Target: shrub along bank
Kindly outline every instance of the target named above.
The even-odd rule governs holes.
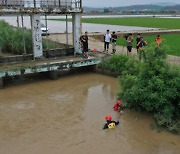
[[[162,126],[166,128],[170,131],[176,132],[180,132],[180,92],[179,94],[180,88],[180,68],[167,64],[165,51],[168,49],[166,46],[161,46],[157,48],[152,44],[151,47],[147,48],[146,53],[147,60],[145,62],[141,62],[133,58],[126,57],[125,55],[115,55],[111,58],[99,65],[103,69],[108,69],[114,72],[114,71],[121,72],[122,75],[119,78],[120,83],[121,87],[117,95],[118,98],[123,100],[123,105],[128,108],[134,109],[140,111],[147,111],[153,114],[154,119],[155,119],[158,126]]]
[[[27,54],[31,54],[33,50],[32,47],[32,35],[30,30],[25,30],[24,32],[24,36],[23,36],[23,32],[21,28],[15,28],[4,21],[0,21],[0,47],[2,52],[10,53],[13,54],[20,55],[24,53],[24,44],[23,39],[24,37],[25,42],[25,46],[26,52]],[[48,45],[49,48],[56,48],[58,47],[57,44],[55,44],[51,42],[49,42]],[[47,48],[46,41],[47,40],[43,40],[43,48],[45,49]]]

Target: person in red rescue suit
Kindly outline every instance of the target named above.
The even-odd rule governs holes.
[[[122,109],[122,104],[121,100],[117,100],[116,103],[113,108],[114,108],[114,111],[116,111],[120,112]]]
[[[106,123],[103,128],[104,129],[108,129],[115,128],[117,124],[118,126],[119,122],[120,121],[112,121],[112,117],[109,115],[108,115],[104,118],[106,119]]]

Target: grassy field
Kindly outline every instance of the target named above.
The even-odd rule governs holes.
[[[145,17],[147,18],[141,17],[128,17],[124,18],[83,18],[82,21],[84,23],[89,23],[104,24],[115,25],[132,26],[148,27],[157,28],[177,29],[180,29],[180,19],[165,18],[161,18]],[[65,19],[48,19],[50,20],[54,20],[65,21]],[[71,21],[71,19],[67,20],[70,21]]]
[[[82,22],[87,23],[107,24],[114,25],[134,26],[146,27],[159,28],[176,29],[180,29],[180,19],[161,18],[157,18],[147,17],[145,18],[141,17],[137,18],[139,17],[135,18],[86,18],[82,19]]]
[[[180,34],[164,34],[162,35],[161,36],[161,37],[166,44],[168,44],[169,48],[170,46],[170,51],[167,51],[167,54],[178,56],[180,56]],[[148,43],[149,44],[150,44],[155,41],[156,36],[154,35],[152,36],[142,36],[144,37],[144,41],[145,39]],[[119,38],[117,42],[117,45],[126,46],[126,42],[124,38]],[[136,46],[136,37],[134,37],[133,47],[135,48]]]

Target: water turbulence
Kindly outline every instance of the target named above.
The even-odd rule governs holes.
[[[179,153],[180,149],[180,139],[178,135],[174,135],[166,132],[157,132],[156,130],[152,130],[149,126],[153,121],[150,115],[143,113],[143,114],[127,110],[125,110],[123,115],[120,118],[120,124],[117,128],[109,130],[101,130],[105,122],[104,117],[108,114],[112,115],[114,121],[120,115],[112,110],[116,99],[115,95],[119,87],[118,82],[116,78],[109,77],[92,73],[84,73],[86,74],[81,74],[62,77],[55,81],[47,80],[12,86],[0,91],[0,153],[5,154],[30,154],[34,153],[43,154],[53,154],[57,153],[68,154],[90,154],[94,153],[115,154],[120,153],[127,154],[131,153],[138,154],[166,154],[164,153],[173,154]]]

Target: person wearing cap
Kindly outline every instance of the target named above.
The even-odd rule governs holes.
[[[114,110],[115,111],[116,111],[120,112],[122,109],[122,104],[121,100],[117,100],[115,105],[113,106]]]
[[[120,121],[112,121],[112,117],[109,115],[108,115],[104,118],[106,119],[106,123],[103,128],[104,129],[111,129],[116,127],[117,124],[118,126],[119,122]]]

